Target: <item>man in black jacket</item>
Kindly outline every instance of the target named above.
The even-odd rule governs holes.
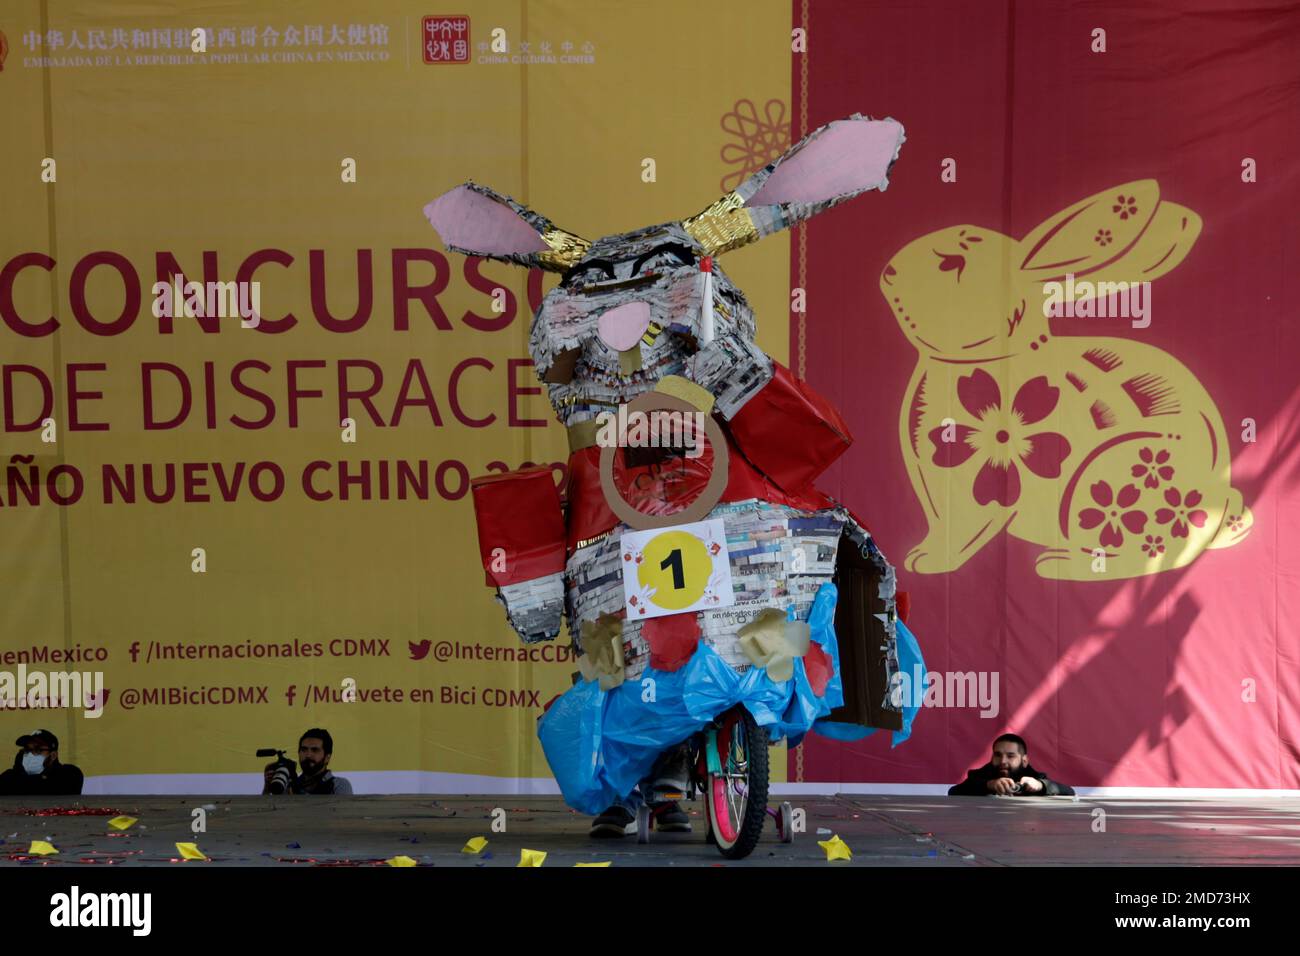
[[[1032,768],[1028,762],[1026,742],[1015,734],[1004,734],[994,741],[991,761],[982,767],[969,771],[965,780],[947,791],[949,796],[979,796],[990,795],[1043,796],[1074,795],[1073,789],[1067,785],[1052,781],[1046,774]]]
[[[20,736],[15,743],[21,748],[15,758],[13,767],[0,775],[0,795],[76,795],[81,793],[84,780],[83,772],[74,765],[65,765],[58,761],[58,738],[49,730],[38,730],[30,734]]]

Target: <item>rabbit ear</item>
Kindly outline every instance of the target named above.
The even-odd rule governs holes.
[[[1158,183],[1152,179],[1122,184],[1088,198],[1049,218],[1019,242],[1024,255],[1020,273],[1040,282],[1060,282],[1068,274],[1096,281],[1133,282],[1150,281],[1169,272],[1182,261],[1200,233],[1201,218],[1188,208],[1160,201]]]
[[[590,242],[556,227],[544,217],[482,185],[468,182],[442,195],[425,206],[424,213],[449,250],[472,256],[480,256],[560,272],[566,271],[580,260],[590,246]]]
[[[816,129],[776,160],[743,182],[733,193],[726,195],[699,214],[683,221],[683,226],[712,256],[740,247],[795,224],[870,189],[886,189],[888,173],[905,139],[902,125],[893,119],[875,120],[856,114]]]

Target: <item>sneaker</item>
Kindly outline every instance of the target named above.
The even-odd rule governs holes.
[[[610,807],[600,815],[594,819],[589,836],[598,838],[619,837],[636,832],[636,817],[624,807],[616,804]]]
[[[672,801],[652,806],[655,829],[664,832],[692,832],[692,826],[689,814],[682,810],[676,801]]]

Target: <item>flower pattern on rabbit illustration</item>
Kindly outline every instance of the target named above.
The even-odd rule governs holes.
[[[955,571],[1002,531],[1043,547],[1035,567],[1042,577],[1066,580],[1116,580],[1185,566],[1207,549],[1231,546],[1248,534],[1254,518],[1231,482],[1230,450],[1221,416],[1211,396],[1187,367],[1160,348],[1127,338],[1052,334],[1046,309],[1046,283],[1079,282],[1076,302],[1093,293],[1098,284],[1150,282],[1166,275],[1184,260],[1200,233],[1201,219],[1192,210],[1161,199],[1158,182],[1144,179],[1104,190],[1054,214],[1019,241],[991,230],[961,224],[916,238],[890,259],[880,275],[880,288],[903,332],[920,354],[900,413],[899,438],[913,488],[928,521],[928,532],[906,557],[904,568],[926,574]]]

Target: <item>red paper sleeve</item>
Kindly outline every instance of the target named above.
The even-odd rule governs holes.
[[[850,446],[852,438],[842,417],[832,404],[778,363],[774,362],[774,377],[744,405],[729,423],[730,432],[743,455],[765,475],[787,492],[795,492],[809,485]]]
[[[565,570],[565,522],[558,491],[550,469],[544,466],[519,471],[477,478],[471,482],[481,556],[488,583],[498,587],[530,580]]]

